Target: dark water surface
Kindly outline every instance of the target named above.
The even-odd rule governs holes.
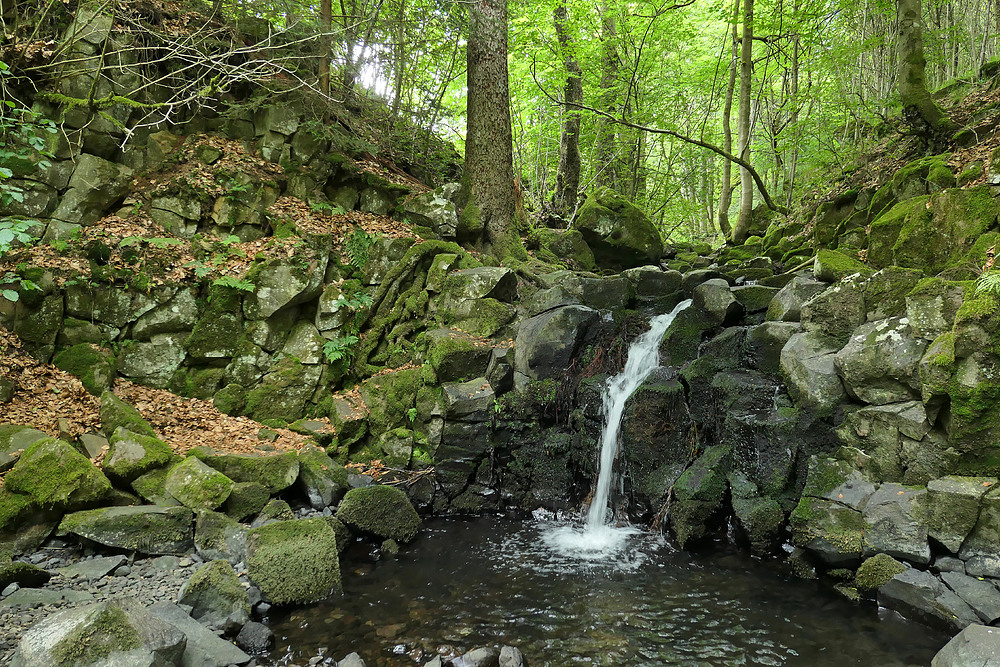
[[[639,667],[666,665],[717,666],[729,665],[878,666],[927,665],[948,637],[869,606],[856,606],[819,584],[781,575],[773,565],[759,563],[737,553],[694,557],[648,535],[633,536],[613,562],[579,560],[548,545],[552,522],[493,517],[470,520],[435,520],[428,523],[415,542],[404,547],[397,559],[385,558],[373,563],[365,553],[349,553],[342,561],[345,594],[318,605],[270,618],[277,642],[271,658],[275,664],[306,664],[313,655],[339,658],[356,649],[371,667],[408,667],[426,662],[439,652],[451,655],[482,645],[518,645],[533,667],[588,665]]]

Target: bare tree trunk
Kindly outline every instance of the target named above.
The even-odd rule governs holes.
[[[903,116],[913,127],[916,132],[928,138],[938,137],[958,128],[943,111],[936,105],[927,89],[926,82],[926,62],[924,56],[922,32],[923,21],[921,0],[897,0],[898,22],[897,54],[898,58],[898,81],[899,93],[903,108]]]
[[[746,162],[750,160],[752,65],[753,21],[754,0],[746,0],[744,4],[741,55],[739,101],[738,134],[739,157]],[[736,224],[732,231],[732,242],[738,245],[742,244],[747,236],[751,221],[753,205],[753,183],[749,170],[740,167],[741,185],[739,216]]]
[[[732,135],[731,120],[738,61],[738,38],[737,27],[740,10],[740,0],[735,0],[732,33],[732,49],[727,88],[722,118],[723,130],[724,151],[732,154]],[[729,211],[732,201],[732,163],[727,157],[723,162],[722,179],[718,209],[718,220],[720,230],[724,236],[729,237],[732,230],[729,218]]]
[[[579,139],[581,123],[579,105],[583,100],[582,68],[570,50],[570,39],[566,29],[567,9],[564,1],[555,11],[554,20],[557,36],[562,51],[567,74],[564,91],[564,113],[560,147],[559,163],[556,180],[556,188],[553,198],[553,204],[560,213],[565,215],[574,213],[578,200],[581,163],[579,148]]]
[[[405,37],[405,0],[399,0],[399,9],[397,21],[394,50],[394,63],[395,69],[393,102],[391,108],[391,117],[393,124],[399,120],[399,111],[403,92],[406,54],[404,41]]]
[[[607,1],[602,2],[602,49],[600,89],[600,108],[613,116],[617,116],[615,85],[618,75],[618,61],[615,43],[616,37],[616,28],[615,21]],[[617,190],[619,186],[617,144],[614,124],[603,118],[599,125],[597,141],[598,183]]]
[[[466,156],[460,200],[464,205],[462,215],[464,227],[482,227],[482,249],[501,260],[525,255],[517,230],[507,53],[507,0],[472,0],[469,5],[469,35],[467,47],[467,111]]]
[[[332,56],[331,49],[332,13],[332,0],[321,0],[320,7],[320,28],[324,33],[320,41],[319,83],[320,91],[326,95],[330,95],[330,72]]]

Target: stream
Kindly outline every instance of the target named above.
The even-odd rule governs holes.
[[[568,554],[551,535],[566,524],[541,511],[528,520],[496,516],[466,520],[440,519],[430,520],[414,542],[404,547],[396,558],[382,557],[356,542],[341,559],[345,594],[306,609],[295,609],[269,619],[276,638],[271,665],[304,664],[317,655],[339,659],[357,650],[370,667],[407,667],[421,665],[439,653],[449,657],[477,646],[511,644],[520,648],[532,667],[582,665],[651,666],[796,665],[815,667],[928,665],[934,654],[950,637],[867,606],[854,605],[823,585],[779,573],[774,566],[717,545],[710,556],[679,551],[650,533],[635,531],[613,552],[600,559]]]

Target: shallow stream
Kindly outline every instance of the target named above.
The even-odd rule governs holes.
[[[327,602],[270,618],[277,642],[271,657],[274,664],[305,664],[316,655],[338,658],[357,650],[371,667],[407,667],[423,664],[439,652],[449,657],[477,646],[511,644],[520,648],[532,666],[613,665],[622,667],[764,665],[797,665],[813,667],[927,665],[948,637],[884,612],[850,603],[819,583],[800,580],[777,572],[774,566],[735,552],[694,555],[674,549],[664,541],[643,532],[626,536],[612,555],[567,553],[566,528],[548,516],[523,521],[499,516],[473,520],[430,520],[414,543],[405,546],[397,558],[377,558],[363,551],[349,551],[342,560],[345,593]]]

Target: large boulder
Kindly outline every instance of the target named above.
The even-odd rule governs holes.
[[[321,518],[303,519],[280,521],[252,529],[248,535],[247,546],[247,573],[268,600],[275,604],[305,604],[322,600],[341,588],[339,562],[336,536],[328,522]]]
[[[484,340],[456,330],[440,328],[432,330],[426,333],[427,347],[425,358],[435,371],[438,381],[443,382],[479,377],[485,373],[493,348]]]
[[[1000,667],[1000,632],[997,628],[979,624],[971,624],[956,635],[933,657],[930,667]]]
[[[101,396],[100,414],[102,429],[106,436],[111,437],[119,428],[123,428],[133,433],[153,437],[157,435],[153,428],[134,407],[119,398],[110,391],[105,391]]]
[[[21,453],[33,443],[49,437],[46,433],[28,426],[13,424],[0,424],[0,472],[4,472],[12,467],[16,462]]]
[[[888,582],[879,588],[877,597],[879,605],[899,612],[905,616],[937,627],[944,630],[955,632],[979,621],[974,611],[954,592],[931,573],[913,568],[896,575]]]
[[[231,493],[234,484],[232,480],[196,457],[190,456],[171,468],[165,480],[165,490],[185,506],[194,510],[212,510],[222,505]]]
[[[137,601],[130,598],[119,598],[59,612],[46,617],[32,627],[24,634],[12,658],[11,667],[37,667],[43,665],[54,667],[74,667],[88,665],[143,667],[163,667],[169,665],[179,665],[186,645],[185,635],[172,625],[154,616]]]
[[[202,459],[206,464],[222,473],[234,482],[257,482],[264,485],[270,494],[275,494],[294,484],[299,474],[299,460],[296,452],[286,452],[281,454],[269,455],[252,455],[230,454],[205,456]]]
[[[975,526],[963,543],[959,551],[959,558],[966,562],[966,572],[973,576],[987,576],[1000,579],[1000,489],[996,486],[991,486],[981,499],[979,515]]]
[[[298,258],[275,258],[263,263],[245,278],[254,283],[254,291],[246,296],[243,303],[243,309],[247,319],[260,320],[268,318],[282,308],[302,303],[314,298],[320,294],[329,253],[317,253],[317,257],[303,262]]]
[[[55,220],[84,225],[91,225],[99,219],[115,201],[125,195],[131,184],[132,170],[126,167],[90,154],[85,153],[80,155],[75,169],[69,183],[69,188],[51,217]]]
[[[110,507],[72,513],[65,516],[59,526],[59,534],[71,533],[106,546],[154,555],[184,554],[193,547],[193,513],[185,507],[172,507],[143,505]]]
[[[200,567],[182,587],[178,593],[178,603],[191,607],[191,617],[212,627],[236,632],[249,620],[250,604],[248,593],[243,587],[232,565],[224,560],[214,560]]]
[[[433,191],[416,195],[405,200],[403,204],[403,211],[413,224],[430,228],[440,237],[447,240],[455,237],[458,225],[458,216],[453,202],[448,198],[446,189],[442,186]]]
[[[68,508],[84,506],[95,503],[105,497],[111,490],[110,481],[95,465],[65,441],[53,439],[44,439],[35,442],[22,453],[17,462],[5,477],[5,486],[10,492],[27,496],[40,506],[48,508]]]
[[[834,357],[835,366],[849,395],[869,404],[881,405],[889,403],[909,401],[920,397],[919,363],[927,346],[927,341],[916,337],[906,318],[892,318],[862,325],[857,329],[848,342]]]
[[[346,494],[337,511],[337,518],[349,527],[361,533],[370,534],[382,539],[391,539],[401,542],[409,542],[415,537],[420,526],[420,519],[405,493],[398,488],[381,485],[374,485],[351,490]]]
[[[774,296],[768,307],[766,316],[767,320],[794,322],[800,321],[801,307],[814,296],[826,289],[827,285],[819,280],[797,275]]]
[[[704,313],[708,324],[712,327],[721,325],[729,326],[738,322],[745,312],[745,307],[734,296],[727,281],[723,279],[712,279],[699,284],[693,291],[692,299],[694,308]]]
[[[602,268],[617,270],[657,263],[661,257],[663,248],[659,233],[647,216],[638,208],[609,189],[600,189],[589,194],[577,213],[573,226],[582,233],[587,243],[593,251],[596,264]]]
[[[198,554],[205,560],[225,560],[234,565],[245,562],[246,552],[246,544],[248,528],[226,514],[202,510],[197,512],[194,535],[194,545]],[[262,504],[253,514],[257,514],[263,508]]]
[[[824,291],[817,294],[801,306],[800,320],[805,331],[811,331],[837,342],[839,347],[846,343],[855,330],[866,321],[867,317],[864,288],[864,282],[857,276],[846,278]]]
[[[796,404],[809,409],[822,416],[832,413],[838,404],[847,396],[835,366],[835,354],[838,348],[836,343],[816,333],[805,332],[792,335],[781,350],[779,364],[781,374],[786,384],[790,396],[795,400]]]
[[[985,478],[950,476],[929,481],[927,485],[927,494],[925,503],[926,521],[929,536],[953,554],[957,554],[966,538],[975,526],[979,517],[981,500],[985,493],[998,483],[996,478]]]
[[[103,462],[103,470],[112,481],[124,485],[130,484],[144,474],[152,470],[166,466],[173,457],[170,445],[155,437],[133,433],[125,428],[121,427],[114,432],[109,442],[109,447]]]
[[[52,362],[55,366],[78,377],[88,392],[98,396],[111,385],[115,372],[115,359],[113,354],[108,350],[86,343],[81,343],[63,350],[55,355]]]
[[[349,488],[347,470],[332,460],[323,449],[313,446],[308,446],[299,451],[299,473],[298,484],[313,508],[317,510],[322,510],[337,503]]]
[[[864,544],[865,556],[871,556],[877,553],[884,553],[896,558],[920,565],[928,565],[931,555],[926,524],[923,520],[923,501],[927,490],[904,487],[892,482],[881,485],[869,498],[861,513],[867,525],[864,531]]]
[[[561,377],[567,368],[586,336],[588,329],[599,317],[598,311],[582,306],[565,306],[541,314],[523,321],[519,327],[515,343],[516,354],[515,361],[515,370],[533,380]]]

